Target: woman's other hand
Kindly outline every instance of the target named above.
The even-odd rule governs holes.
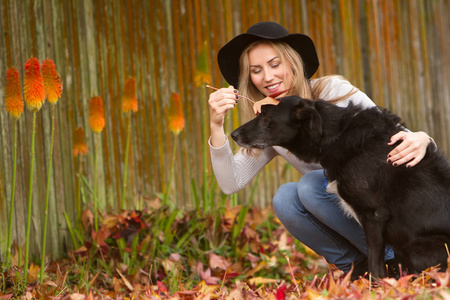
[[[427,147],[430,142],[430,137],[424,132],[411,132],[401,131],[396,134],[392,136],[390,141],[387,145],[392,145],[401,140],[403,141],[391,151],[388,155],[387,162],[392,164],[393,166],[397,166],[402,164],[407,163],[406,167],[412,167],[419,163],[425,155]]]

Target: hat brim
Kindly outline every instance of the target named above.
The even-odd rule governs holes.
[[[231,40],[220,49],[218,53],[218,61],[219,67],[223,76],[228,83],[238,88],[240,70],[239,63],[239,59],[241,54],[247,46],[254,42],[261,40],[278,41],[285,42],[292,47],[295,51],[299,53],[303,61],[304,65],[305,77],[309,79],[312,77],[317,70],[319,63],[317,55],[313,41],[307,35],[296,33],[277,38],[272,38],[255,34],[244,33],[237,36]]]

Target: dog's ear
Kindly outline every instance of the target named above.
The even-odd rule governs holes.
[[[313,105],[310,105],[303,103],[298,104],[293,111],[294,118],[299,125],[305,129],[307,129],[310,135],[314,138],[320,138],[322,135],[322,117],[314,107]]]

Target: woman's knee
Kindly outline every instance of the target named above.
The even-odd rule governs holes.
[[[315,170],[317,171],[313,171],[306,173],[308,174],[303,175],[298,184],[298,193],[300,196],[307,195],[316,194],[318,189],[323,189],[324,185],[325,177],[322,170]]]
[[[298,184],[298,195],[301,201],[307,210],[313,212],[320,208],[324,205],[326,201],[335,201],[335,195],[331,194],[326,191],[325,181],[325,177],[322,170],[318,170],[307,173],[300,180]]]
[[[297,201],[299,201],[297,191],[297,187],[298,183],[294,182],[290,182],[284,184],[279,187],[276,193],[273,198],[272,204],[276,214],[279,218],[286,214],[287,212],[292,211],[294,205],[295,206]]]

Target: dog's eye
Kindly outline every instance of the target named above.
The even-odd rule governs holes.
[[[266,112],[261,114],[261,124],[265,129],[269,129],[272,128],[272,121],[270,115]]]

